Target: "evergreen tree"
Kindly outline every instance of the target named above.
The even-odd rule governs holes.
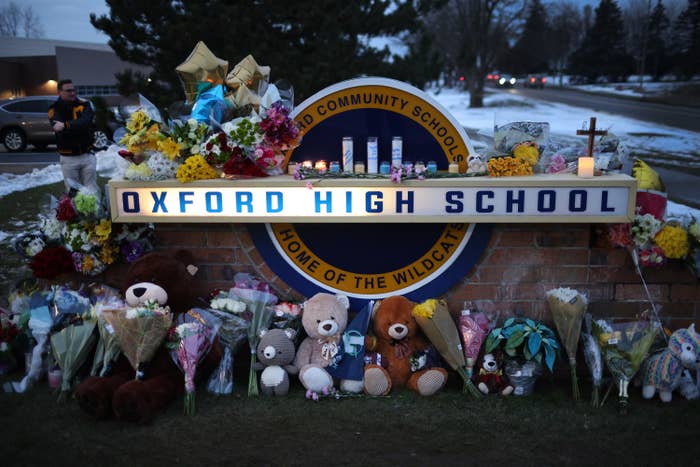
[[[554,12],[551,16],[551,30],[548,40],[551,49],[550,62],[550,69],[560,75],[560,85],[563,72],[567,69],[569,57],[582,41],[584,33],[580,27],[583,20],[580,10],[571,2],[562,2],[550,5]]]
[[[646,63],[649,72],[657,81],[669,69],[668,46],[666,42],[667,34],[670,23],[663,4],[661,0],[657,0],[657,3],[652,12],[649,21],[648,52]]]
[[[617,81],[628,75],[633,68],[633,60],[625,49],[625,36],[621,10],[615,0],[601,0],[595,11],[595,17],[593,25],[586,33],[583,43],[572,55],[570,63],[570,72],[593,81],[600,77],[605,77],[612,81]]]
[[[549,71],[549,60],[551,52],[550,43],[548,39],[551,32],[546,12],[541,0],[533,0],[530,4],[528,10],[527,17],[524,24],[522,33],[512,50],[511,55],[512,72],[516,74],[539,73]]]
[[[354,0],[350,2],[331,0],[262,0],[254,2],[234,0],[107,0],[111,14],[98,17],[91,15],[91,23],[110,37],[110,45],[122,60],[153,67],[150,86],[158,94],[150,96],[162,106],[184,97],[175,68],[185,60],[198,41],[204,41],[216,56],[229,61],[229,70],[248,54],[252,54],[260,64],[272,66],[271,82],[284,77],[293,84],[297,101],[333,83],[361,75],[374,75],[381,73],[390,77],[396,73],[389,60],[389,51],[369,47],[369,38],[382,35],[397,35],[417,29],[417,11],[434,1]]]
[[[688,79],[694,75],[700,73],[700,0],[688,0],[687,8],[680,14],[674,27],[676,33],[673,48],[676,52],[673,58],[674,70],[684,78]]]

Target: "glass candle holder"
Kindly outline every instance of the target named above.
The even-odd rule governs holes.
[[[387,175],[391,174],[390,173],[390,166],[389,162],[385,161],[382,161],[380,167],[380,174]]]
[[[325,173],[327,170],[327,166],[326,161],[322,160],[316,161],[316,162],[314,167],[317,172],[321,173]]]
[[[427,172],[432,173],[436,173],[437,171],[437,163],[434,161],[429,161],[427,165]]]
[[[582,178],[592,178],[594,175],[594,157],[578,157],[578,176]]]

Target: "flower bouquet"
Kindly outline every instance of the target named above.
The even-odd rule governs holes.
[[[487,354],[499,348],[506,356],[505,370],[514,388],[514,395],[527,395],[532,392],[536,377],[540,375],[543,361],[548,369],[552,371],[559,347],[555,334],[548,326],[541,322],[526,318],[508,318],[501,327],[494,328],[486,339],[485,348]]]
[[[592,322],[592,333],[600,347],[607,367],[613,377],[615,383],[618,387],[619,406],[621,412],[625,413],[628,403],[628,385],[639,369],[643,361],[648,355],[657,333],[657,329],[652,322],[641,320],[616,322],[612,319],[600,319]]]
[[[112,363],[115,362],[121,353],[121,349],[113,328],[109,324],[103,314],[103,310],[116,309],[123,309],[127,306],[124,300],[116,290],[104,285],[94,296],[93,313],[96,319],[99,338],[95,354],[91,371],[91,375],[98,375],[103,377],[109,374],[111,370]]]
[[[178,318],[179,324],[173,329],[168,347],[172,349],[171,355],[178,366],[184,372],[185,384],[184,415],[195,415],[195,376],[197,365],[209,351],[220,326],[219,320],[202,309],[192,309]]]
[[[207,311],[222,321],[218,333],[220,341],[224,348],[224,352],[218,367],[211,375],[207,387],[210,392],[217,394],[231,394],[233,390],[233,362],[234,356],[248,337],[247,333],[250,325],[250,320],[245,319],[246,305],[242,302],[228,297],[228,293],[220,292],[210,301],[210,307]]]
[[[103,310],[102,313],[108,323],[114,331],[120,346],[135,371],[135,379],[142,380],[144,377],[143,364],[151,360],[156,351],[160,346],[165,338],[172,322],[172,315],[168,306],[162,307],[156,302],[148,302],[144,305],[135,308]]]
[[[580,393],[576,370],[576,353],[578,346],[583,317],[587,307],[587,297],[576,290],[569,288],[558,288],[550,290],[546,293],[548,305],[556,327],[558,331],[569,360],[571,371],[573,397],[575,401],[580,400]]]
[[[497,317],[492,319],[486,313],[480,312],[473,313],[465,303],[465,307],[459,319],[459,329],[462,340],[464,354],[466,365],[467,376],[471,378],[473,374],[473,368],[481,350],[482,345],[487,336],[495,326]]]
[[[474,385],[467,373],[465,358],[456,325],[448,310],[446,302],[441,300],[430,299],[414,307],[413,315],[424,333],[450,367],[458,373],[463,381],[463,392],[468,393],[474,397],[481,397],[480,393]]]
[[[582,342],[585,361],[591,373],[593,390],[592,388],[591,405],[596,408],[600,407],[600,388],[602,384],[602,374],[603,366],[601,350],[597,340],[592,334],[592,318],[590,314],[585,314],[586,330],[582,335]]]
[[[61,370],[62,375],[61,392],[59,396],[59,402],[63,402],[66,400],[71,388],[72,381],[79,369],[87,359],[96,341],[96,337],[93,332],[97,323],[93,318],[76,322],[51,335],[51,346],[54,357]]]
[[[260,330],[269,328],[273,315],[273,306],[277,303],[278,299],[274,294],[270,292],[269,287],[266,283],[253,279],[250,275],[243,273],[237,273],[234,278],[235,286],[229,290],[229,296],[245,303],[247,310],[251,315],[251,320],[248,330],[248,341],[251,353],[251,360],[249,376],[248,396],[259,396],[259,390],[254,366],[256,362],[256,352]]]

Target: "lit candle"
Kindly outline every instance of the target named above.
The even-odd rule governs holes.
[[[318,160],[320,161],[316,161],[315,166],[315,170],[320,173],[325,173],[327,169],[326,161],[322,160]]]
[[[313,164],[311,160],[306,160],[302,162],[302,167],[310,169],[313,167]]]
[[[594,157],[578,157],[578,176],[584,178],[592,178],[594,175]]]
[[[448,172],[458,174],[459,172],[459,164],[455,162],[451,162],[448,167]]]
[[[296,171],[298,164],[297,162],[290,162],[288,165],[288,174],[290,175],[294,175]]]

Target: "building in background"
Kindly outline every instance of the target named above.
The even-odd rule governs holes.
[[[101,96],[109,106],[125,103],[125,98],[118,94],[115,73],[130,69],[146,74],[151,71],[146,67],[125,62],[119,59],[111,48],[106,44],[72,41],[10,37],[0,37],[0,99],[37,95],[57,95],[57,80],[70,77],[78,90],[78,94],[83,97]]]

